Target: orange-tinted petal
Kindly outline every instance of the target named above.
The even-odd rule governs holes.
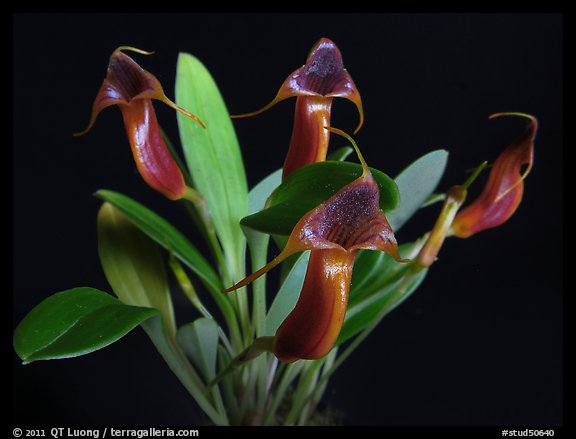
[[[297,304],[278,329],[274,342],[274,353],[281,361],[290,363],[299,359],[317,359],[326,355],[332,348],[339,334],[346,312],[350,284],[355,254],[337,249],[312,250],[304,283]]]
[[[331,132],[323,127],[330,125],[330,118],[332,99],[318,96],[297,96],[296,102],[293,131],[290,146],[284,164],[283,169],[282,180],[284,180],[289,174],[303,166],[320,161],[325,161]]]
[[[537,120],[532,116],[519,113],[500,113],[490,117],[497,117],[505,115],[516,115],[529,118],[530,123],[526,131],[500,154],[493,165],[486,185],[483,191],[476,200],[457,214],[452,227],[453,232],[457,237],[466,238],[484,230],[499,226],[510,218],[518,207],[522,199],[524,185],[523,181],[530,171],[533,165],[534,141],[537,130]],[[526,170],[522,173],[522,168],[527,165]]]
[[[144,100],[135,100],[128,104],[121,104],[120,108],[122,112],[127,135],[129,139],[133,155],[139,172],[148,185],[170,199],[174,200],[182,198],[186,190],[185,182],[181,171],[164,142],[152,103],[148,98]]]

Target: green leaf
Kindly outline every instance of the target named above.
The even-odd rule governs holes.
[[[387,268],[389,260],[385,260],[386,253],[374,250],[360,250],[355,258],[350,290],[350,298],[349,300],[353,298],[356,292],[362,291],[365,285],[370,285],[372,278],[381,270]]]
[[[177,334],[177,339],[178,343],[187,356],[202,373],[208,383],[216,376],[216,363],[218,347],[218,324],[212,319],[202,317],[179,328]]]
[[[356,334],[368,326],[388,302],[400,284],[402,280],[412,269],[412,264],[396,262],[390,255],[382,252],[366,250],[359,253],[356,257],[349,296],[348,307],[344,325],[339,337],[340,343]],[[424,243],[424,239],[399,245],[399,252],[403,258],[412,259],[417,255]],[[409,294],[413,292],[419,283],[412,282],[408,289],[394,306],[394,307]]]
[[[122,302],[128,305],[146,307],[158,309],[162,316],[163,325],[171,336],[175,336],[176,330],[173,307],[170,295],[170,291],[159,246],[149,238],[135,226],[117,209],[109,203],[105,202],[98,213],[98,247],[100,260],[106,277],[114,292]]]
[[[337,149],[327,155],[326,160],[327,161],[343,161],[355,150],[351,147],[349,146],[345,146]]]
[[[14,348],[25,364],[39,360],[70,358],[90,353],[115,342],[144,321],[158,314],[157,309],[138,307],[126,305],[105,292],[90,287],[79,287],[54,294],[37,305],[18,325],[14,334]]]
[[[395,179],[400,195],[400,201],[397,209],[387,214],[387,218],[391,227],[395,232],[399,230],[426,201],[436,188],[444,172],[447,162],[448,156],[448,152],[444,150],[435,150],[419,158],[400,173]]]
[[[178,60],[176,83],[176,103],[195,115],[206,125],[205,130],[197,123],[184,115],[178,113],[178,122],[181,140],[187,164],[195,186],[205,200],[210,211],[216,232],[231,267],[241,267],[244,259],[244,236],[239,225],[240,219],[246,215],[248,207],[248,190],[241,152],[229,114],[218,88],[209,72],[199,60],[190,54],[180,53]],[[234,273],[234,277],[239,277],[241,273]]]
[[[310,252],[306,250],[298,259],[286,277],[269,309],[265,322],[265,335],[274,335],[282,322],[294,308],[298,299],[303,285],[308,263]]]
[[[350,183],[361,175],[361,166],[355,163],[330,161],[314,163],[300,168],[289,175],[286,179],[274,192],[270,200],[270,207],[255,214],[243,218],[241,223],[246,226],[269,234],[289,235],[297,222],[309,211],[328,199],[344,186]],[[375,169],[370,168],[375,179],[380,189],[380,207],[385,211],[396,208],[398,201],[398,190],[393,180],[385,174]]]
[[[254,213],[262,209],[270,195],[281,182],[282,169],[274,172],[265,178],[252,189],[249,194],[249,208],[248,213]],[[241,227],[247,239],[251,257],[252,268],[255,270],[266,264],[270,236],[244,226]],[[264,323],[266,312],[266,276],[263,276],[253,282],[253,324],[256,330],[256,335],[260,336],[264,335],[265,328]]]
[[[275,171],[263,179],[255,186],[251,190],[249,194],[249,201],[248,214],[253,214],[263,209],[269,197],[280,184],[281,180],[282,170],[280,169]],[[242,226],[242,228],[252,251],[261,250],[261,247],[265,245],[267,249],[269,236],[254,230],[248,227]]]
[[[163,218],[146,207],[127,196],[119,193],[107,190],[100,190],[95,194],[100,198],[107,201],[119,210],[136,226],[143,232],[160,245],[172,253],[196,273],[211,292],[219,295],[222,288],[220,279],[211,266],[191,242],[180,232]]]
[[[375,293],[396,280],[410,269],[410,264],[397,262],[389,255],[381,251],[363,250],[355,257],[354,269],[351,284],[349,299],[349,306],[353,306],[358,301],[365,297]],[[397,249],[403,258],[410,259],[415,257],[422,246],[424,242],[418,241],[401,244]]]
[[[403,279],[402,278],[391,285],[386,286],[355,304],[348,307],[344,323],[335,346],[337,346],[360,332],[373,323],[385,306],[390,306],[389,312],[394,309],[411,295],[418,287],[428,272],[426,268],[414,276],[406,288],[406,291],[399,297],[395,297],[396,292]]]

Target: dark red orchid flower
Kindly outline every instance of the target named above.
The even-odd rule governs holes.
[[[311,250],[306,276],[297,304],[279,328],[274,338],[273,352],[282,362],[292,362],[298,359],[317,359],[327,354],[335,344],[345,316],[355,255],[361,249],[379,250],[390,254],[397,260],[401,261],[393,231],[379,205],[379,189],[358,149],[350,137],[362,164],[363,172],[361,176],[341,189],[329,199],[303,216],[294,228],[283,251],[267,265],[225,291],[230,292],[253,281],[296,252]],[[343,135],[341,131],[331,128],[333,132]]]
[[[521,113],[498,113],[489,117],[493,118],[504,116],[519,116],[528,118],[531,122],[525,132],[501,153],[494,163],[483,191],[476,200],[457,214],[452,225],[452,231],[455,236],[462,238],[467,238],[481,231],[499,226],[509,219],[514,213],[522,200],[524,185],[523,181],[532,169],[534,153],[534,142],[538,126],[537,119],[533,116]],[[521,172],[523,166],[527,165],[525,170]]]
[[[258,111],[232,117],[238,118],[252,116],[265,111],[277,103],[290,97],[296,97],[296,105],[293,131],[290,145],[283,169],[283,179],[293,171],[305,165],[325,160],[330,136],[330,131],[324,127],[330,127],[331,109],[333,98],[338,97],[345,98],[353,102],[358,109],[360,120],[355,132],[359,130],[363,123],[363,109],[360,95],[349,73],[344,68],[341,53],[335,44],[327,38],[322,38],[313,47],[308,57],[306,64],[296,70],[285,80],[273,101]]]
[[[130,51],[146,55],[153,54],[135,48],[123,46],[116,49],[111,55],[106,76],[94,102],[90,121],[88,127],[83,131],[74,135],[83,135],[91,129],[100,111],[112,105],[118,105],[122,113],[124,123],[138,171],[149,186],[158,191],[170,199],[174,200],[182,198],[187,190],[182,173],[166,145],[161,132],[152,103],[152,99],[159,100],[196,121],[203,126],[202,122],[195,116],[178,106],[167,98],[159,81],[150,73],[143,69],[130,57],[122,51]]]

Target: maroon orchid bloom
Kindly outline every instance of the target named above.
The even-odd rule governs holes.
[[[361,249],[380,250],[393,256],[396,260],[401,261],[393,231],[379,205],[380,194],[378,186],[353,140],[349,138],[356,149],[364,170],[361,176],[341,189],[329,199],[304,215],[294,228],[283,251],[267,265],[225,291],[230,292],[246,285],[264,274],[294,253],[311,250],[306,276],[297,304],[278,329],[273,341],[273,352],[282,362],[292,362],[298,359],[318,359],[327,354],[335,344],[343,323],[346,311],[353,267],[356,254]],[[335,133],[344,134],[338,130],[329,128]]]
[[[501,153],[494,163],[490,172],[487,183],[483,191],[476,200],[457,214],[452,225],[452,230],[454,235],[461,238],[467,238],[481,231],[499,226],[509,219],[517,209],[522,199],[524,187],[523,181],[532,169],[534,154],[534,142],[538,126],[537,119],[533,116],[521,113],[498,113],[489,117],[493,118],[504,116],[519,116],[528,118],[531,122],[525,132]],[[527,165],[526,169],[521,172],[523,166]]]
[[[126,131],[138,171],[149,186],[173,200],[182,198],[187,190],[182,173],[166,145],[152,103],[152,99],[159,100],[204,126],[198,118],[180,107],[167,98],[159,81],[150,73],[143,69],[130,57],[122,52],[126,50],[146,55],[153,54],[135,48],[123,46],[116,49],[111,55],[106,76],[94,102],[90,122],[85,130],[74,135],[83,135],[91,129],[99,113],[108,106],[117,105],[121,110]]]
[[[238,118],[252,116],[263,112],[279,102],[290,97],[296,97],[296,104],[292,136],[290,145],[283,169],[283,179],[293,171],[308,164],[325,160],[330,136],[330,131],[324,127],[330,127],[331,109],[333,98],[338,97],[345,98],[353,102],[358,109],[360,120],[355,132],[359,130],[363,123],[363,109],[360,95],[350,75],[344,67],[340,51],[332,41],[326,38],[321,38],[313,47],[308,57],[306,64],[296,70],[285,80],[273,101],[258,111],[232,117]]]

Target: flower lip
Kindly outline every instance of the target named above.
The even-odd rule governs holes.
[[[347,252],[371,246],[373,240],[378,238],[378,224],[383,229],[390,226],[383,222],[379,215],[379,189],[371,174],[367,174],[345,187],[329,200],[305,216],[305,220],[300,225],[300,240],[316,248],[340,248]]]
[[[321,38],[313,48],[307,60],[306,64],[294,72],[292,76],[302,92],[308,91],[312,94],[316,94],[324,96],[330,96],[338,91],[338,85],[343,82],[344,87],[351,79],[344,68],[341,53],[333,42],[326,38]]]
[[[122,48],[118,48],[111,56],[107,72],[107,89],[105,94],[109,99],[117,101],[116,103],[128,103],[134,99],[142,98],[153,97],[161,87],[157,80],[148,72],[141,67],[130,57],[122,52]]]

